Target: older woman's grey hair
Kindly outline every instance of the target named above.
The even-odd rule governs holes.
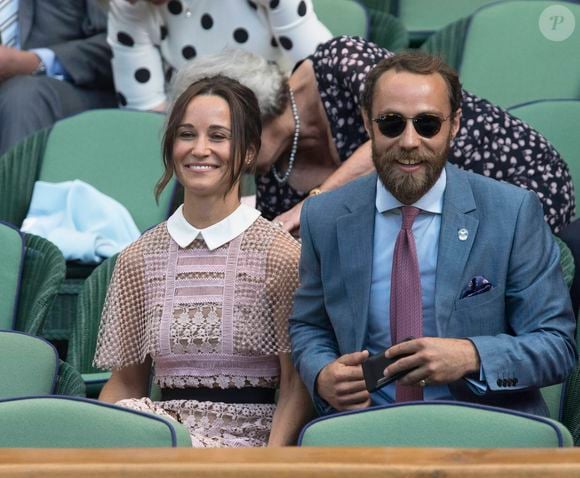
[[[188,63],[175,75],[170,88],[172,104],[189,85],[205,77],[222,75],[236,80],[253,91],[257,98],[260,108],[263,124],[281,114],[285,109],[288,103],[288,78],[281,70],[277,64],[249,52],[239,49],[226,49],[220,53],[202,56]]]

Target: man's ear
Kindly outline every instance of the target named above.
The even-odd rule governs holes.
[[[372,123],[369,119],[367,112],[365,109],[361,109],[361,113],[363,120],[364,127],[370,139],[371,138],[373,137],[372,124]]]
[[[455,113],[451,121],[451,139],[453,140],[459,131],[462,112],[461,108],[458,108],[458,109]]]

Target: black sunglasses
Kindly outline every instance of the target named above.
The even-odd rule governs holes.
[[[398,113],[389,113],[378,116],[372,120],[377,123],[380,132],[386,137],[393,138],[400,136],[406,128],[407,121],[411,120],[416,131],[421,136],[427,138],[431,138],[438,134],[441,128],[442,123],[451,117],[451,115],[447,117],[443,118],[433,114],[423,113],[411,118],[408,118]]]

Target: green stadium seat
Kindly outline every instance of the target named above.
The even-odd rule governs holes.
[[[343,35],[367,37],[369,30],[369,19],[364,5],[354,0],[313,0],[314,9],[321,22],[329,29],[333,36],[339,36]]]
[[[409,33],[411,42],[416,45],[421,43],[426,40],[429,36],[447,25],[471,14],[479,8],[483,6],[497,1],[498,0],[439,0],[435,3],[431,0],[393,0],[391,3],[391,12],[399,18]]]
[[[51,243],[45,239],[31,234],[23,234],[11,225],[0,223],[0,242],[3,246],[0,250],[0,261],[3,265],[0,269],[0,281],[2,288],[0,295],[0,329],[17,330],[33,335],[39,334],[46,319],[53,305],[59,289],[65,277],[65,262],[61,252]]]
[[[138,448],[161,447],[191,447],[191,438],[186,428],[177,422],[148,413],[139,412],[93,400],[80,398],[40,396],[0,400],[0,447],[19,448]]]
[[[482,7],[470,16],[453,23],[431,36],[422,48],[431,53],[438,54],[458,70],[465,89],[498,105],[507,108],[519,104],[539,99],[580,98],[580,28],[572,29],[573,20],[580,18],[580,2],[558,1],[559,8],[565,8],[568,13],[551,17],[547,8],[554,6],[554,2],[543,0],[515,0],[498,2]]]
[[[299,445],[304,446],[355,447],[441,447],[464,448],[534,448],[569,447],[574,444],[569,431],[560,423],[555,420],[498,408],[459,402],[437,401],[435,402],[411,402],[350,412],[346,412],[317,419],[305,426],[299,438]]]
[[[84,283],[78,297],[77,309],[72,327],[67,356],[67,360],[82,376],[87,388],[87,396],[96,398],[105,382],[109,379],[111,373],[94,368],[92,363],[95,353],[98,333],[101,316],[109,283],[114,269],[117,256],[113,256],[97,266]]]

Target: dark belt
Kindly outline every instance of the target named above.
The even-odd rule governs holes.
[[[229,403],[250,403],[271,404],[275,403],[275,389],[260,387],[254,387],[219,389],[202,387],[198,388],[166,388],[161,390],[161,401],[176,400],[186,400],[207,401]]]

